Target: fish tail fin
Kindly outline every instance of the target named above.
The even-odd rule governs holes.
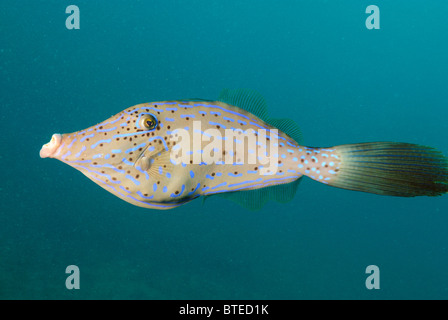
[[[448,159],[439,151],[430,147],[406,143],[382,142],[351,144],[337,146],[332,148],[307,148],[308,154],[307,158],[312,160],[309,165],[304,165],[305,174],[313,179],[335,187],[383,195],[404,197],[425,196],[438,196],[448,192]],[[309,167],[314,165],[314,169]]]

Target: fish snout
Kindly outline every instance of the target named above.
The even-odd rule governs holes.
[[[60,134],[53,134],[51,140],[47,143],[43,145],[40,151],[40,157],[43,158],[52,157],[52,156],[59,147],[61,144],[62,139],[62,135]]]

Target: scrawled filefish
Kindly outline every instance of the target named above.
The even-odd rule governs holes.
[[[287,201],[292,199],[302,177],[306,176],[316,181],[335,187],[384,195],[408,197],[419,196],[436,196],[448,192],[448,161],[440,152],[432,148],[408,143],[380,142],[351,144],[323,148],[300,146],[301,133],[291,119],[273,119],[268,117],[265,100],[256,92],[245,90],[231,90],[225,89],[217,101],[196,99],[145,103],[131,107],[92,127],[71,134],[54,134],[50,142],[44,145],[39,153],[42,158],[50,157],[58,159],[71,166],[111,193],[134,205],[155,209],[168,209],[177,207],[201,196],[222,195],[234,200],[249,208],[260,208],[268,199]]]

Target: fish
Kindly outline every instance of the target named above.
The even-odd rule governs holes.
[[[232,200],[251,210],[260,209],[268,201],[288,202],[293,199],[300,182],[305,177],[333,187],[388,196],[410,197],[421,196],[439,196],[448,192],[448,159],[435,148],[410,143],[392,142],[372,142],[356,143],[327,147],[311,147],[302,145],[302,135],[296,123],[289,118],[279,119],[270,117],[265,99],[256,91],[245,89],[223,89],[217,100],[195,99],[184,99],[143,103],[130,107],[103,121],[86,129],[67,134],[53,134],[51,140],[40,149],[40,157],[57,159],[69,165],[112,194],[131,204],[146,208],[164,210],[178,207],[200,197],[219,196]]]

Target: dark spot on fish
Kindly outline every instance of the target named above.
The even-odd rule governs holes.
[[[282,163],[280,159],[278,162],[278,164],[281,164]]]
[[[179,194],[179,191],[175,191],[175,194]]]
[[[160,130],[160,126],[157,126],[157,130]]]
[[[139,148],[138,151],[142,151],[143,148]]]
[[[117,179],[114,177],[112,177],[112,180],[116,181]]]
[[[139,174],[137,174],[136,177],[137,180],[139,178]]]
[[[328,168],[328,165],[326,163],[325,168]],[[303,161],[302,160],[302,162],[303,162]]]
[[[158,186],[160,183],[160,181],[157,181]]]
[[[122,166],[118,166],[118,169],[122,169]]]
[[[215,176],[215,175],[214,171],[211,175],[211,176]]]
[[[122,138],[125,140],[127,140],[127,137]]]
[[[120,138],[116,138],[116,141],[119,141]]]
[[[167,129],[170,129],[170,126],[168,124]]]
[[[203,118],[205,115],[206,114],[202,114]]]
[[[159,140],[159,144],[162,144],[162,140]]]
[[[146,197],[149,195],[146,193],[143,195]]]
[[[220,129],[220,126],[219,125],[215,126],[218,128],[216,129]]]
[[[187,122],[189,119],[189,117],[186,117]]]
[[[112,158],[115,157],[115,154],[112,154],[111,156]]]
[[[171,109],[171,113],[174,113],[176,111],[172,110]]]
[[[130,136],[129,141],[132,141],[132,137],[131,138]]]
[[[254,170],[258,170],[258,167],[255,167]]]
[[[97,165],[97,162],[93,162],[93,165]]]
[[[233,173],[236,175],[239,173],[236,171]]]
[[[304,159],[301,159],[301,162],[304,163]]]
[[[87,138],[86,141],[89,141],[89,138]]]
[[[130,170],[129,171],[128,169],[127,174],[130,174]]]
[[[103,126],[100,126],[99,128],[100,130],[103,129]]]
[[[102,147],[104,145],[102,143],[98,146]]]
[[[190,164],[193,164],[193,160],[190,160]]]

